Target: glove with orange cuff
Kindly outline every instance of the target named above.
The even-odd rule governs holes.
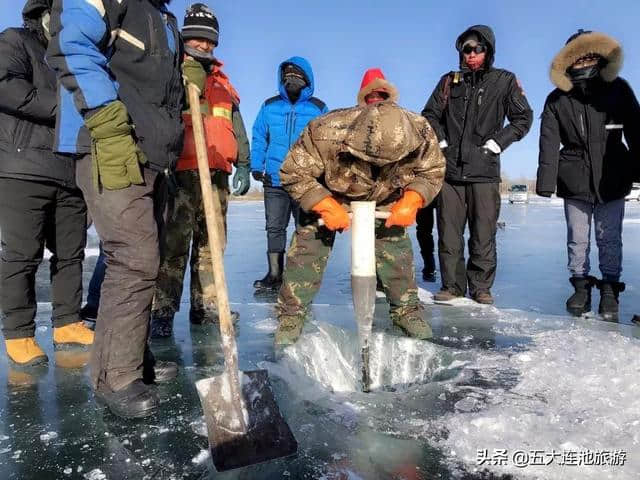
[[[424,200],[422,196],[416,192],[408,189],[399,200],[395,202],[391,208],[391,215],[386,221],[385,225],[388,229],[393,226],[408,227],[416,222],[417,211],[424,206]]]
[[[348,213],[344,207],[332,197],[328,196],[313,206],[312,211],[319,214],[324,222],[325,227],[332,231],[341,230],[347,230],[350,226],[350,219]]]

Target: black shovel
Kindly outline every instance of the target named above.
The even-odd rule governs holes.
[[[187,87],[189,97],[201,187],[211,255],[225,365],[225,370],[220,376],[199,380],[196,385],[204,412],[213,462],[218,472],[255,464],[294,454],[297,450],[297,443],[288,425],[282,416],[274,397],[266,370],[239,372],[234,328],[231,318],[222,254],[223,236],[222,219],[219,192],[211,180],[203,123],[199,108],[200,102],[200,90],[190,82]]]

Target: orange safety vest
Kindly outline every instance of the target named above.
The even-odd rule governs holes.
[[[233,164],[237,163],[238,149],[235,134],[233,129],[232,114],[233,106],[239,105],[239,96],[227,77],[221,70],[223,64],[216,60],[211,73],[207,77],[205,86],[204,101],[208,106],[208,113],[203,115],[203,120],[210,168],[231,173]],[[192,170],[198,170],[196,151],[191,117],[190,113],[182,113],[185,126],[183,151],[176,168],[177,171]]]

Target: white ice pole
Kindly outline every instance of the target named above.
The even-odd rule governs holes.
[[[376,202],[356,201],[350,203],[352,215],[352,244],[351,253],[352,267],[351,271],[353,276],[360,277],[375,277],[376,273],[375,256],[375,214]]]

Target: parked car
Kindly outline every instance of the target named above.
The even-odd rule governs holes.
[[[509,189],[509,195],[508,199],[510,204],[517,203],[528,203],[528,189],[527,185],[521,184],[513,184]]]
[[[626,201],[632,201],[630,200],[636,201],[640,201],[640,184],[636,183],[634,183],[632,187],[631,191],[625,198]]]

